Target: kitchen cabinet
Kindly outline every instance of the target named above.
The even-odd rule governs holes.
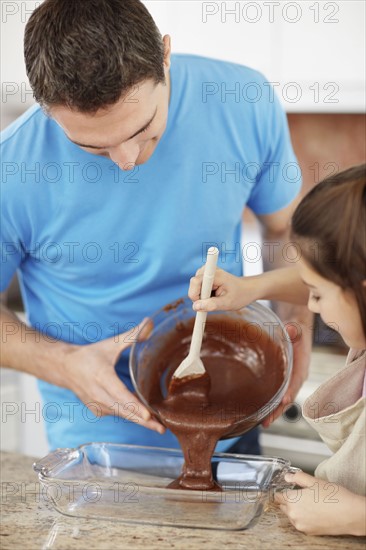
[[[281,52],[279,58],[280,64],[278,68],[279,78],[283,82],[300,82],[302,94],[298,102],[288,103],[287,110],[291,112],[298,111],[300,107],[303,112],[365,112],[365,11],[366,3],[362,0],[333,2],[301,2],[303,6],[301,20],[294,24],[288,24],[282,18],[279,28],[279,35],[281,39]]]
[[[163,34],[171,34],[173,51],[179,53],[191,53],[236,62],[259,70],[272,82],[287,112],[337,112],[350,113],[365,112],[365,31],[366,3],[362,0],[340,0],[332,2],[327,1],[299,0],[292,2],[286,0],[228,1],[177,0],[143,0]],[[1,62],[2,72],[1,107],[4,128],[10,121],[8,110],[18,114],[33,103],[32,93],[25,71],[23,55],[23,38],[25,25],[32,11],[41,2],[32,0],[26,2],[2,2],[2,46]]]
[[[365,28],[366,4],[363,0],[315,1],[239,1],[214,2],[182,0],[156,1],[146,0],[145,3],[155,19],[161,32],[172,36],[172,48],[174,52],[197,54],[244,64],[259,70],[271,81],[287,112],[363,112],[365,108]]]

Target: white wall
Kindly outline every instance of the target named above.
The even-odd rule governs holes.
[[[366,3],[362,0],[340,0],[334,3],[324,0],[316,2],[301,0],[296,2],[282,1],[187,1],[182,0],[158,1],[145,1],[162,33],[172,35],[173,51],[198,54],[236,62],[258,69],[271,81],[277,83],[276,88],[286,110],[292,112],[363,112],[365,108],[365,29]]]
[[[274,83],[287,111],[352,112],[362,112],[365,107],[365,5],[364,0],[313,1],[301,0],[290,2],[286,0],[249,1],[153,0],[144,0],[146,5],[155,19],[161,32],[172,36],[173,51],[191,53],[224,59],[248,65],[261,71]],[[2,80],[1,107],[4,127],[13,113],[19,112],[33,101],[25,71],[23,57],[23,37],[25,24],[32,10],[42,2],[33,0],[1,1],[1,76]]]

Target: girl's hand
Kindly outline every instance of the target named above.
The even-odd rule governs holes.
[[[301,489],[284,491],[275,494],[275,501],[287,516],[296,529],[310,535],[349,535],[362,536],[366,535],[366,498],[355,494],[337,484],[328,482],[302,472],[285,475],[286,481],[297,484]]]
[[[309,291],[302,281],[296,267],[272,270],[258,275],[245,277],[236,277],[221,269],[216,270],[213,286],[215,296],[204,300],[200,300],[200,295],[204,270],[204,266],[197,271],[196,276],[191,278],[188,294],[193,303],[193,309],[197,311],[237,310],[257,300],[263,299],[288,302],[299,305],[305,304],[308,299]],[[311,345],[311,335],[309,329],[298,321],[289,324],[286,329],[293,346],[293,367],[291,379],[287,391],[278,407],[263,420],[262,426],[266,428],[278,417],[282,414],[288,405],[293,402],[300,388],[307,377],[310,359]]]
[[[216,270],[213,286],[212,288],[215,292],[215,296],[204,300],[200,300],[200,295],[204,269],[204,265],[196,272],[196,276],[192,277],[190,281],[190,285],[188,293],[189,298],[193,301],[193,309],[196,311],[236,310],[237,310],[258,299],[257,290],[253,282],[254,277],[247,277],[245,278],[237,277],[221,269]]]

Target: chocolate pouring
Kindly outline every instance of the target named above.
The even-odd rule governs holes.
[[[219,490],[212,477],[211,460],[218,439],[245,433],[262,420],[257,413],[272,400],[284,383],[286,367],[286,358],[282,348],[263,330],[257,330],[253,337],[253,325],[238,317],[233,319],[226,315],[211,314],[206,323],[206,332],[203,338],[201,355],[207,374],[175,379],[170,388],[173,372],[188,354],[194,319],[179,322],[159,340],[158,345],[147,348],[142,358],[142,371],[149,374],[140,379],[140,391],[161,422],[177,436],[183,452],[185,461],[180,477],[168,487],[201,490]],[[244,338],[252,332],[252,339]]]

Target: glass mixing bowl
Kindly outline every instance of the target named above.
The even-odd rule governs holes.
[[[255,302],[238,311],[218,312],[209,312],[207,319],[208,324],[212,315],[240,322],[245,321],[251,332],[247,334],[248,339],[242,336],[240,341],[244,350],[249,341],[262,331],[269,335],[279,349],[278,353],[282,360],[283,370],[283,382],[267,402],[251,413],[243,416],[239,415],[232,428],[222,439],[238,436],[253,428],[260,423],[278,407],[287,389],[290,380],[292,369],[292,345],[288,337],[284,326],[281,321],[272,310],[265,306]],[[131,349],[129,366],[131,379],[137,394],[142,403],[161,421],[158,410],[149,401],[149,382],[151,386],[151,358],[158,357],[159,351],[163,349],[164,340],[171,331],[179,330],[180,324],[188,321],[194,317],[195,313],[192,309],[192,302],[187,298],[182,298],[166,306],[151,316],[154,325],[152,332],[147,340],[134,343]],[[166,396],[166,383],[162,372],[160,380],[162,394]],[[189,342],[187,342],[187,354],[189,347]],[[270,369],[270,365],[266,365],[266,369]],[[244,362],[243,367],[247,368]],[[262,379],[260,383],[265,383]]]

